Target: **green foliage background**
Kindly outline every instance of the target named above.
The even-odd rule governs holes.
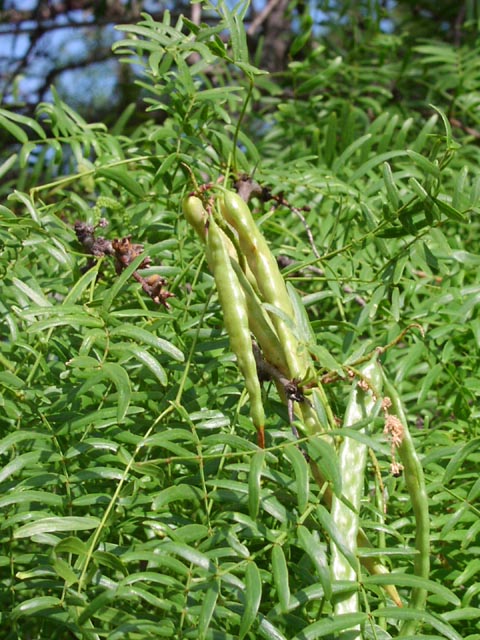
[[[416,38],[407,31],[384,32],[373,15],[366,31],[354,33],[347,46],[334,25],[323,40],[307,29],[293,41],[288,72],[277,78],[261,73],[250,58],[241,11],[210,6],[216,26],[150,21],[124,27],[125,39],[115,47],[125,61],[143,65],[146,111],[164,110],[165,123],[134,125],[129,108],[113,128],[87,123],[58,98],[38,107],[36,121],[2,109],[0,123],[19,145],[2,163],[4,205],[0,207],[1,328],[1,470],[0,638],[20,638],[299,638],[334,637],[361,621],[365,638],[399,637],[403,619],[418,619],[424,638],[478,638],[479,596],[479,357],[478,141],[480,81],[474,10],[466,15],[464,45]],[[300,294],[314,329],[319,373],[339,372],[343,375],[325,388],[335,413],[342,420],[350,387],[341,367],[392,343],[382,357],[383,367],[401,395],[426,475],[431,517],[431,573],[426,614],[409,608],[415,525],[403,479],[389,476],[390,450],[378,418],[367,429],[371,451],[361,523],[391,569],[406,606],[398,610],[367,574],[355,585],[332,582],[328,567],[330,538],[341,535],[325,517],[320,493],[287,425],[286,412],[272,389],[268,390],[266,465],[261,467],[242,384],[222,326],[221,315],[201,247],[181,215],[181,198],[192,189],[191,171],[199,183],[255,169],[255,179],[299,208],[309,206],[305,216],[322,259],[315,259],[303,224],[289,208],[253,201],[258,221],[274,252],[295,261],[284,273]],[[154,305],[125,271],[119,276],[105,257],[89,269],[72,227],[76,219],[94,224],[106,217],[108,238],[131,235],[153,260],[148,272],[165,276],[174,295],[171,312]],[[347,620],[331,616],[336,594],[360,588],[363,610]],[[348,483],[354,469],[340,469],[333,459],[330,475]]]

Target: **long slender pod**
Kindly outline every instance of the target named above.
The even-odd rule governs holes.
[[[239,244],[248,264],[256,279],[257,284],[264,301],[276,309],[280,313],[270,312],[271,318],[283,347],[289,367],[289,377],[301,380],[305,377],[308,367],[308,358],[306,354],[301,352],[302,346],[289,325],[294,323],[294,314],[292,304],[283,277],[264,237],[256,225],[248,206],[238,194],[225,190],[221,208],[224,218],[237,231]]]
[[[241,269],[239,264],[232,257],[232,264],[244,293],[247,307],[250,328],[262,351],[263,356],[269,363],[273,365],[284,375],[288,375],[288,367],[283,349],[274,327],[269,317],[262,306],[261,302],[247,278]]]
[[[384,375],[384,402],[386,417],[385,431],[391,436],[393,446],[397,452],[403,466],[405,481],[415,519],[415,543],[416,553],[414,563],[414,572],[416,576],[427,579],[430,571],[430,523],[428,503],[428,498],[422,465],[409,430],[407,421],[399,394]],[[413,587],[409,605],[412,609],[423,610],[426,604],[427,592],[423,587]],[[405,620],[400,632],[399,636],[407,636],[414,635],[418,624],[417,620]]]
[[[342,475],[342,497],[334,495],[332,499],[331,515],[336,526],[342,534],[352,557],[357,557],[357,541],[359,529],[359,510],[364,487],[364,481],[367,453],[367,445],[351,437],[344,437],[339,450],[339,462]],[[362,379],[354,384],[349,399],[344,419],[344,428],[350,428],[372,416],[376,403],[374,392],[380,392],[382,384],[382,371],[376,358],[361,369]],[[332,580],[358,581],[358,570],[349,561],[332,539],[331,548],[332,557],[331,562]],[[360,610],[358,592],[354,591],[338,599],[333,607],[336,615],[358,612]],[[353,640],[360,636],[360,628],[356,627],[348,632],[348,637]]]
[[[207,259],[214,276],[220,303],[223,313],[225,327],[230,340],[230,345],[237,358],[238,365],[244,377],[250,401],[250,413],[257,432],[259,446],[264,447],[264,427],[265,419],[260,382],[258,378],[255,358],[253,354],[245,296],[233,268],[228,250],[228,245],[226,236],[211,217],[209,223],[207,238]]]
[[[241,303],[236,306],[247,313],[250,330],[258,341],[265,359],[283,375],[290,376],[292,371],[291,362],[287,362],[287,348],[294,350],[294,363],[299,341],[291,333],[285,343],[277,332],[273,317],[266,314],[263,306],[255,291],[260,289],[259,283],[249,267],[247,274],[243,274],[239,265],[235,248],[230,240],[207,213],[200,198],[191,195],[184,198],[183,209],[186,218],[204,243],[207,238],[206,225],[207,219],[212,220],[210,224],[213,236],[209,233],[211,239],[221,239],[222,249],[220,263],[225,264],[225,248],[230,258],[230,266],[234,273],[225,270],[226,278],[220,278],[219,299],[223,309],[222,299],[231,306],[238,293],[238,283],[242,289]],[[239,229],[246,236],[257,237],[256,248],[261,248],[269,265],[258,273],[270,275],[278,288],[275,306],[294,320],[295,316],[285,283],[267,244],[257,227],[246,204],[235,194],[228,191],[230,207],[237,217],[226,218],[240,237]],[[263,445],[263,407],[259,390],[258,376],[254,379],[252,375],[252,349],[247,347],[244,319],[242,319],[244,348],[241,357],[237,356],[240,368],[244,366],[248,373],[250,398],[254,398],[252,418],[257,428],[259,442]],[[325,404],[323,397],[313,404],[310,401],[318,390],[312,389],[312,395],[303,402],[295,404],[295,411],[309,435],[325,433],[328,429],[329,419],[324,411],[318,411],[318,407]],[[333,491],[317,464],[311,459],[310,464],[314,478],[322,489],[324,502],[330,509],[333,499]],[[375,558],[367,557],[360,560],[372,575],[389,573],[385,566]],[[385,588],[396,604],[402,605],[394,585],[386,585]],[[371,546],[365,533],[360,529],[358,533],[358,546],[365,547]],[[229,327],[234,314],[227,312],[225,325],[228,333],[239,326]],[[212,251],[207,249],[207,257],[212,273],[219,269],[216,264],[212,266]],[[231,280],[231,289],[222,286],[222,281],[234,276],[238,278]],[[280,396],[286,401],[284,390],[280,383],[276,382]],[[249,360],[245,365],[241,364],[244,355]],[[244,239],[250,252],[252,248],[251,243]],[[233,291],[234,299],[227,300]],[[225,216],[225,206],[223,202],[223,211]],[[307,356],[303,364],[309,361]],[[270,301],[275,298],[270,294]]]
[[[253,275],[250,270],[246,275],[242,270],[237,260],[235,248],[229,238],[225,236],[223,240],[227,247],[231,262],[244,293],[249,319],[250,329],[258,342],[265,359],[274,366],[284,375],[288,375],[288,367],[283,350],[275,330],[269,317],[264,310],[251,282]],[[187,221],[193,228],[204,244],[206,240],[208,215],[200,198],[194,195],[189,195],[184,198],[182,205],[183,212]]]
[[[322,502],[331,510],[334,494],[318,465],[314,462],[310,460],[310,466],[317,485],[323,488]],[[376,557],[368,557],[360,556],[360,562],[367,570],[372,575],[386,575],[390,573],[387,567]],[[383,584],[383,588],[395,604],[399,607],[403,606],[400,596],[397,589],[394,584]],[[370,549],[374,548],[368,537],[363,529],[359,528],[357,534],[357,548]]]

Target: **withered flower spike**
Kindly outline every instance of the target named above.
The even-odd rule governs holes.
[[[112,255],[113,253],[112,243],[108,240],[101,236],[95,238],[95,231],[96,227],[79,221],[74,223],[74,230],[79,241],[87,252],[97,257],[101,257],[107,255]]]
[[[131,242],[131,235],[110,241],[100,236],[95,238],[95,231],[97,227],[105,227],[108,223],[103,217],[96,226],[90,225],[80,221],[75,222],[74,229],[78,240],[82,245],[87,253],[96,257],[101,257],[112,254],[115,258],[115,268],[118,275],[144,252],[144,245]],[[136,271],[131,276],[140,283],[145,293],[157,304],[161,304],[168,310],[172,307],[167,303],[168,298],[174,297],[173,293],[163,288],[167,283],[166,279],[156,274],[145,278]],[[152,263],[150,256],[145,256],[138,269],[148,268]],[[87,270],[95,265],[92,258],[87,261]]]
[[[163,290],[162,287],[166,285],[167,281],[162,276],[155,274],[146,278],[145,278],[135,271],[132,275],[135,280],[140,283],[145,293],[157,304],[162,304],[169,311],[171,308],[167,301],[169,297],[175,297],[175,294],[167,290]]]
[[[112,244],[116,259],[120,266],[120,271],[130,265],[133,260],[143,253],[143,244],[132,244],[130,240],[131,236],[127,236],[120,239],[115,239]],[[151,257],[146,256],[138,268],[141,269],[146,268],[151,265]]]
[[[77,220],[74,224],[74,230],[78,240],[82,245],[86,248],[94,242],[95,238],[95,227],[87,224]]]
[[[401,476],[402,474],[403,469],[403,465],[394,460],[391,463],[390,468],[390,472],[392,476],[397,478]]]
[[[382,401],[382,409],[388,413],[388,409],[392,407],[392,402],[390,397],[386,396],[385,396]]]
[[[167,310],[171,310],[171,305],[167,302],[168,298],[175,297],[175,294],[169,291],[161,291],[158,295],[152,298],[154,302],[158,304],[162,304]]]
[[[108,240],[101,236],[99,236],[95,241],[92,250],[92,254],[98,257],[101,257],[107,255],[113,255],[114,252],[112,247],[112,243]]]
[[[387,414],[385,418],[384,433],[389,436],[393,447],[398,448],[402,444],[404,437],[404,428],[402,423],[400,419],[396,416],[389,414]]]
[[[360,379],[358,382],[358,387],[365,393],[369,391],[370,387],[369,382],[365,379]]]

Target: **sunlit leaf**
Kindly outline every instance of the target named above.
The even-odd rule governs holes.
[[[245,574],[245,604],[242,616],[239,634],[240,639],[244,638],[256,619],[262,595],[262,579],[258,568],[254,562],[248,562]]]
[[[43,533],[52,533],[88,530],[96,528],[99,523],[99,519],[89,516],[80,517],[76,516],[68,516],[64,517],[54,517],[42,518],[34,522],[25,524],[14,532],[14,538],[20,538],[31,537]]]

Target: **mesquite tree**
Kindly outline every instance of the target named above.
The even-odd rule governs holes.
[[[368,20],[368,42],[350,20],[355,39],[334,49],[336,27],[323,36],[310,15],[311,27],[290,42],[285,71],[269,74],[250,50],[246,6],[202,3],[214,24],[164,14],[160,22],[147,15],[121,28],[115,51],[124,65],[134,64],[145,105],[141,121],[132,120],[138,105],[129,106],[112,127],[86,121],[52,89],[52,101],[39,103],[34,117],[3,108],[0,123],[12,146],[2,165],[4,203],[0,207],[2,409],[0,499],[3,511],[1,564],[2,637],[11,638],[316,638],[475,637],[479,609],[475,551],[478,534],[478,312],[478,246],[477,55],[467,42],[407,41],[379,20]],[[468,13],[461,27],[469,34]]]

